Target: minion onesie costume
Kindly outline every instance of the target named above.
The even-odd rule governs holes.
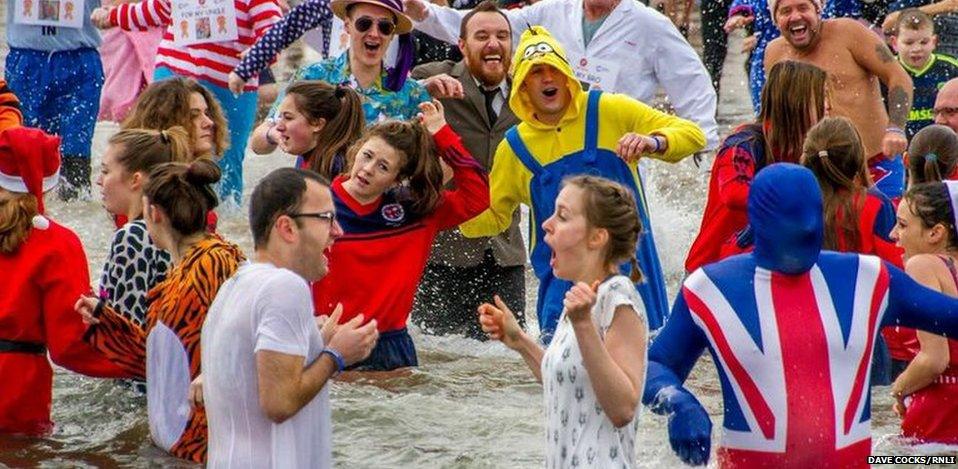
[[[520,203],[528,205],[532,211],[531,262],[540,281],[537,312],[543,342],[548,344],[561,313],[563,298],[571,283],[554,277],[550,266],[551,250],[543,241],[542,223],[554,212],[555,200],[565,177],[582,174],[593,174],[611,179],[630,187],[637,201],[642,228],[636,255],[644,280],[636,286],[645,304],[651,329],[660,328],[667,313],[668,304],[662,270],[653,239],[643,187],[635,163],[625,163],[614,151],[620,138],[628,132],[665,137],[667,144],[666,151],[649,156],[673,163],[703,148],[706,141],[703,131],[692,122],[660,112],[626,95],[584,90],[575,78],[564,51],[544,27],[533,26],[523,33],[513,60],[513,83],[509,105],[521,122],[507,132],[497,149],[490,177],[490,209],[459,227],[465,237],[494,236],[509,227],[514,211]],[[558,125],[548,125],[538,120],[523,83],[532,68],[540,63],[551,66],[567,77],[566,84],[572,97]],[[627,262],[620,270],[627,274],[631,268]]]

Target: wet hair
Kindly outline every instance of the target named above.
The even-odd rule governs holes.
[[[460,32],[459,38],[463,40],[467,39],[467,26],[469,22],[477,13],[490,12],[494,12],[500,14],[505,20],[509,28],[511,35],[511,24],[506,14],[502,11],[494,0],[483,0],[464,15],[461,21],[459,30]]]
[[[901,11],[895,24],[895,34],[898,34],[903,28],[916,31],[926,28],[931,28],[933,35],[935,31],[935,23],[929,15],[917,8],[908,8]]]
[[[563,181],[563,186],[571,185],[580,188],[584,193],[583,213],[590,227],[606,229],[610,235],[604,259],[607,265],[617,266],[627,260],[631,262],[631,272],[630,277],[633,282],[641,282],[642,274],[635,256],[638,237],[642,230],[642,225],[638,215],[636,201],[631,191],[621,184],[602,177],[582,175],[568,178]]]
[[[154,82],[141,93],[129,115],[121,125],[122,129],[138,128],[160,130],[180,126],[187,131],[191,148],[196,140],[195,129],[190,105],[191,93],[198,93],[203,96],[208,108],[208,116],[213,122],[213,139],[214,151],[222,154],[228,147],[228,128],[226,119],[218,101],[209,91],[192,78],[178,77]],[[217,156],[196,154],[193,158]]]
[[[805,141],[802,165],[810,169],[815,175],[822,190],[825,225],[823,245],[825,249],[840,251],[856,251],[861,243],[861,234],[858,226],[859,218],[870,182],[861,137],[851,121],[843,117],[830,117],[822,120],[809,131]],[[840,246],[840,240],[844,241],[845,246]]]
[[[792,61],[783,61],[774,65],[769,72],[761,94],[761,109],[758,120],[765,126],[766,146],[766,164],[781,162],[790,162],[795,163],[799,161],[805,136],[814,123],[809,121],[808,115],[813,111],[821,118],[824,114],[826,74],[823,70],[813,65]]]
[[[303,81],[295,83],[288,88],[287,95],[291,97],[298,112],[302,113],[313,126],[321,119],[325,119],[326,123],[318,135],[318,144],[303,157],[312,170],[331,179],[337,175],[333,173],[334,163],[337,155],[344,155],[349,146],[360,138],[365,127],[365,120],[361,97],[351,88],[343,86],[334,86],[322,81]]]
[[[0,253],[7,254],[14,253],[26,240],[31,231],[33,217],[39,214],[37,198],[30,193],[20,193],[5,191],[7,193],[0,198]]]
[[[389,120],[369,126],[359,140],[351,146],[348,155],[348,161],[351,165],[362,146],[372,138],[378,138],[399,152],[400,158],[400,169],[397,176],[397,181],[402,181],[407,188],[404,192],[410,203],[409,208],[415,216],[422,216],[431,213],[438,205],[441,199],[443,183],[443,173],[431,134],[421,123],[415,120],[408,121]]]
[[[943,225],[948,233],[948,248],[958,248],[958,232],[955,225],[954,210],[946,183],[940,182],[929,182],[913,185],[904,195],[901,202],[907,205],[910,209],[921,221],[924,228],[929,229],[938,224]]]
[[[908,149],[909,184],[913,184],[942,181],[954,172],[958,163],[958,135],[949,127],[942,125],[929,125],[918,132],[912,139]]]
[[[189,163],[166,163],[158,165],[151,171],[143,193],[151,204],[162,208],[171,223],[173,229],[181,235],[188,235],[199,232],[205,232],[207,227],[206,219],[207,213],[218,205],[218,199],[211,185],[220,180],[221,172],[218,166],[209,159],[201,158]]]
[[[177,126],[165,130],[135,129],[124,129],[113,135],[109,140],[109,144],[118,146],[120,151],[116,158],[117,163],[129,174],[140,172],[148,174],[151,169],[157,165],[169,162],[189,162],[192,158],[192,152],[187,131],[181,127]]]
[[[253,237],[254,249],[262,248],[268,243],[271,230],[277,218],[282,215],[298,212],[301,205],[307,189],[307,179],[312,180],[326,187],[330,185],[329,180],[314,171],[294,168],[280,168],[269,173],[257,184],[251,196],[249,214],[249,223]],[[298,219],[294,219],[298,226]]]

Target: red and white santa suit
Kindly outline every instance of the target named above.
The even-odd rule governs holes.
[[[14,252],[0,252],[0,277],[4,286],[0,290],[0,384],[0,433],[44,434],[52,430],[53,424],[50,418],[52,386],[52,371],[50,361],[76,372],[99,377],[118,377],[122,371],[81,339],[86,327],[73,307],[80,295],[91,291],[86,257],[77,235],[69,229],[38,214],[33,221],[33,227],[24,242]],[[30,193],[37,197],[39,212],[43,213],[42,194],[55,186],[59,177],[59,138],[49,136],[37,129],[16,127],[0,132],[0,187],[10,192]]]

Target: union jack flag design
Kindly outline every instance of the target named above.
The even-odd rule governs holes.
[[[682,292],[692,319],[705,334],[718,369],[725,399],[724,427],[718,454],[722,467],[864,467],[871,448],[869,382],[872,351],[888,301],[889,274],[878,258],[858,255],[858,262],[832,262],[824,255],[810,271],[800,275],[785,275],[754,266],[749,283],[740,276],[709,275],[710,266],[696,271],[686,281]]]

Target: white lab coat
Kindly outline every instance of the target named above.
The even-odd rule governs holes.
[[[585,48],[582,28],[583,16],[583,0],[541,0],[533,5],[505,11],[513,28],[513,44],[517,44],[521,34],[528,25],[542,25],[563,45],[573,68],[586,64],[608,74],[601,89],[627,94],[646,103],[652,102],[659,87],[664,89],[679,116],[697,123],[707,136],[707,149],[716,149],[718,142],[716,115],[717,98],[709,75],[697,54],[669,20],[657,11],[633,0],[622,0],[597,31],[589,44]],[[440,40],[455,44],[458,40],[461,21],[467,10],[457,10],[426,2],[430,14],[421,22],[415,22],[415,28]]]

